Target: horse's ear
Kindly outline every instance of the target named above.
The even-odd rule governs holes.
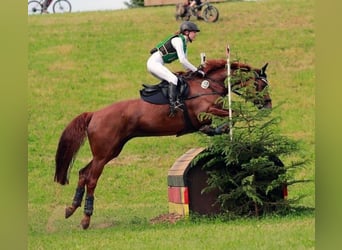
[[[268,63],[267,63],[262,67],[261,72],[264,73],[265,73],[266,69],[268,65]]]

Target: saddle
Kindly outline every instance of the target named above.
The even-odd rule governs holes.
[[[168,91],[169,83],[164,80],[158,84],[152,85],[146,84],[142,84],[143,88],[143,89],[140,90],[140,95],[143,100],[150,103],[155,104],[161,105],[164,104],[169,104]],[[179,102],[183,103],[184,100],[188,97],[189,93],[189,88],[188,84],[183,78],[179,78],[181,83],[177,85],[177,97],[179,101]]]
[[[141,98],[145,101],[150,103],[159,105],[166,104],[170,104],[168,96],[169,84],[167,81],[163,81],[158,84],[154,85],[142,84],[143,88],[140,91]],[[197,130],[193,125],[189,116],[188,110],[184,102],[189,96],[190,89],[188,84],[183,78],[179,77],[179,80],[177,86],[177,98],[181,105],[180,107],[183,112],[183,117],[185,124],[185,128],[181,131],[176,134],[179,136],[189,132],[189,131],[193,132]]]

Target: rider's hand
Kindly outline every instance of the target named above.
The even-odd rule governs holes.
[[[199,69],[196,71],[197,74],[204,78],[205,76],[205,72]]]

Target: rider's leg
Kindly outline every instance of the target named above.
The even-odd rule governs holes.
[[[202,18],[202,12],[201,14],[202,7],[199,7],[197,10],[196,17],[197,15],[197,20],[204,20],[203,16]]]
[[[197,11],[197,20],[204,20],[204,19],[201,14],[201,11]]]
[[[169,83],[169,97],[170,107],[170,111],[169,116],[171,116],[171,117],[175,115],[176,111],[176,107],[177,91],[177,85],[173,84],[174,83]]]
[[[170,83],[169,84],[169,91],[170,111],[170,116],[173,116],[176,111],[177,105],[176,100],[177,102],[177,89],[178,77],[172,73],[169,69],[165,67],[158,57],[156,54],[156,56],[152,55],[147,62],[147,68],[150,73],[156,77],[160,79],[165,80]]]

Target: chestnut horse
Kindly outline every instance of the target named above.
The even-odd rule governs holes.
[[[126,142],[135,137],[158,136],[180,135],[197,131],[203,126],[211,123],[211,120],[200,120],[197,116],[201,113],[210,113],[218,116],[225,117],[229,115],[228,111],[215,102],[221,96],[225,96],[228,92],[225,82],[227,75],[226,60],[208,60],[202,68],[206,74],[205,78],[186,72],[177,72],[187,80],[189,90],[188,97],[184,99],[184,111],[178,111],[174,117],[169,117],[169,104],[156,105],[141,99],[126,100],[114,103],[97,111],[91,112],[85,112],[77,116],[67,125],[60,138],[55,158],[56,164],[54,180],[62,185],[68,184],[68,174],[78,151],[87,137],[89,142],[93,158],[86,166],[79,171],[79,178],[75,194],[71,206],[67,207],[65,213],[66,218],[70,217],[81,204],[86,190],[84,210],[84,216],[81,222],[83,229],[88,229],[94,205],[94,194],[97,182],[106,164],[111,160],[119,155]],[[231,70],[232,75],[238,70],[242,70],[255,73],[248,79],[234,84],[241,86],[248,84],[254,84],[256,92],[264,92],[262,106],[270,108],[272,104],[268,91],[263,91],[268,84],[265,72],[267,65],[260,69],[254,68],[246,64],[238,63],[231,63]]]

